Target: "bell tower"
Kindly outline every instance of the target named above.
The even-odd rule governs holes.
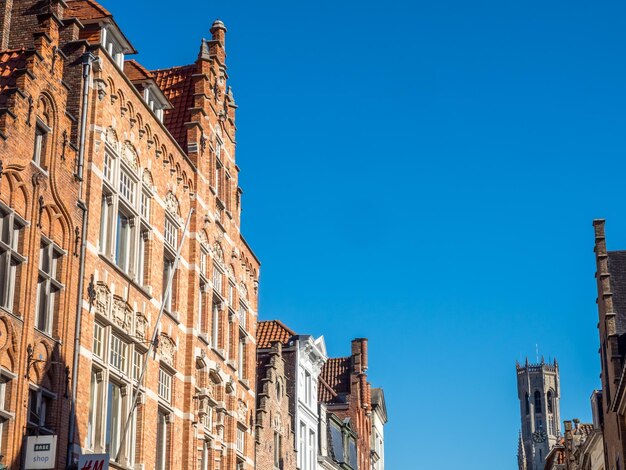
[[[559,371],[556,358],[552,364],[545,363],[542,356],[540,364],[530,364],[527,358],[524,365],[516,362],[518,396],[520,404],[521,428],[518,447],[518,462],[519,470],[543,470],[546,456],[556,443],[560,434],[560,410],[559,406],[560,394]]]

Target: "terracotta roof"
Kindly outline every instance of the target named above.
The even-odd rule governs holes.
[[[257,348],[267,348],[271,347],[271,344],[278,341],[285,345],[294,334],[296,333],[281,322],[277,320],[272,320],[270,321],[262,321],[257,324]]]
[[[66,16],[71,17],[75,17],[82,21],[86,21],[112,17],[111,13],[94,0],[67,0],[68,9],[66,11]]]
[[[26,72],[26,62],[28,57],[33,54],[33,51],[27,51],[23,49],[17,50],[8,50],[0,52],[0,106],[5,106],[8,98],[8,91],[16,87],[17,80],[22,74]]]
[[[337,395],[337,394],[324,379],[320,377],[319,379],[318,394],[318,401],[325,403],[333,402]]]
[[[593,424],[587,423],[581,423],[575,428],[573,433],[582,437],[582,442],[588,438],[593,432],[595,428]]]
[[[140,64],[135,60],[131,59],[124,62],[124,74],[128,77],[130,81],[138,81],[149,80],[154,79],[154,74],[148,70]]]
[[[345,357],[343,358],[330,358],[325,364],[322,369],[320,377],[337,395],[349,393],[350,389],[350,373],[351,357]],[[323,401],[322,397],[323,393],[320,393],[320,400]]]
[[[183,150],[187,150],[187,130],[185,123],[189,122],[191,117],[191,109],[194,103],[193,75],[197,66],[193,65],[182,66],[166,69],[156,70],[152,72],[158,86],[162,90],[166,97],[173,104],[173,109],[166,110],[164,114],[164,123],[172,135],[177,141]]]

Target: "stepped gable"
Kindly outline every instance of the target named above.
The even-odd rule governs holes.
[[[174,108],[164,111],[164,124],[183,150],[187,150],[187,128],[185,124],[191,121],[191,110],[194,105],[194,86],[193,75],[196,69],[196,64],[180,66],[165,69],[161,69],[150,72],[155,80],[157,84]]]
[[[0,52],[0,107],[5,107],[11,93],[17,90],[17,81],[20,76],[28,72],[26,67],[28,58],[35,54],[33,50],[17,49]]]
[[[275,342],[279,342],[285,346],[293,335],[294,336],[296,333],[278,320],[272,320],[270,321],[263,321],[258,323],[257,328],[257,348],[262,349],[269,348]]]

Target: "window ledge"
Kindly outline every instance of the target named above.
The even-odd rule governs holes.
[[[214,347],[210,348],[220,357],[224,360],[226,360],[226,358],[225,351],[222,349]]]
[[[5,313],[8,315],[9,315],[23,324],[24,322],[24,318],[20,315],[17,313],[15,313],[5,308],[0,306],[0,312]]]
[[[169,317],[176,322],[177,325],[181,325],[180,316],[176,311],[169,312],[169,311],[164,309],[163,312],[164,313]]]
[[[60,345],[64,343],[61,340],[54,337],[49,333],[45,332],[46,331],[41,330],[35,326],[34,329],[35,331],[46,338],[47,338],[59,344]]]
[[[208,335],[205,333],[199,333],[198,337],[206,346],[210,346],[210,341]]]
[[[15,415],[13,412],[11,412],[4,410],[0,409],[0,418],[7,420],[11,420],[14,419]]]
[[[44,176],[48,177],[49,175],[48,169],[45,169],[45,168],[41,166],[33,160],[31,159],[30,161],[33,166],[41,172]]]
[[[239,383],[247,390],[250,390],[250,384],[248,379],[239,379]]]

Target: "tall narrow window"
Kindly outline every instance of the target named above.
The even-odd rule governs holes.
[[[306,427],[304,423],[300,421],[299,432],[298,460],[300,464],[299,466],[301,470],[306,470],[306,458],[307,454],[306,449]]]
[[[131,244],[133,240],[132,231],[134,221],[132,217],[126,214],[121,209],[118,211],[117,222],[117,231],[116,244],[115,261],[117,265],[124,272],[128,273],[131,266],[130,260],[131,254]]]
[[[169,415],[159,409],[157,420],[157,431],[156,454],[156,470],[165,470],[169,469]]]
[[[58,294],[63,286],[58,280],[58,273],[60,265],[59,261],[62,256],[62,252],[60,248],[50,241],[42,239],[40,249],[38,284],[37,328],[42,331],[48,334],[52,334],[53,330],[54,313],[56,300]]]
[[[46,153],[47,141],[48,134],[50,130],[44,123],[38,120],[35,131],[35,138],[33,156],[33,162],[42,168],[47,169],[45,165],[46,164],[45,157]]]
[[[98,372],[94,370],[91,374],[90,392],[89,411],[87,434],[87,447],[92,450],[95,448],[98,429],[101,426],[100,421],[100,385],[98,381]]]
[[[553,395],[551,389],[547,394],[547,409],[548,413],[553,413]]]
[[[117,454],[119,449],[123,423],[122,401],[123,399],[121,387],[114,382],[110,382],[108,387],[107,408],[107,417],[106,422],[107,430],[105,434],[106,438],[106,450],[113,459]]]
[[[238,346],[238,368],[239,376],[242,380],[246,378],[245,369],[245,337],[240,336]]]
[[[541,394],[539,391],[535,391],[534,395],[534,399],[535,413],[540,413],[542,412],[541,399]]]
[[[0,414],[0,453],[2,453],[3,445],[4,424],[10,418],[11,414],[7,408],[8,402],[8,395],[9,397],[8,389],[13,378],[14,378],[12,373],[11,376],[4,375],[0,375],[0,411],[4,412]],[[6,374],[6,370],[2,372]]]
[[[281,445],[281,437],[279,433],[275,431],[274,434],[274,468],[278,469],[280,467]]]
[[[220,314],[218,304],[214,300],[212,308],[212,321],[211,342],[213,347],[218,349],[219,345],[219,340],[220,318]]]
[[[167,251],[164,256],[163,281],[163,301],[165,305],[165,310],[170,313],[172,313],[172,300],[174,292],[174,278],[172,281],[169,293],[166,292],[169,281],[171,276],[173,276],[174,268],[174,260]]]
[[[525,396],[525,411],[526,415],[529,415],[530,413],[530,400],[529,395],[526,391]]]
[[[19,252],[21,233],[26,224],[12,212],[0,206],[0,307],[9,311],[13,310],[15,287],[21,266],[25,259]]]

